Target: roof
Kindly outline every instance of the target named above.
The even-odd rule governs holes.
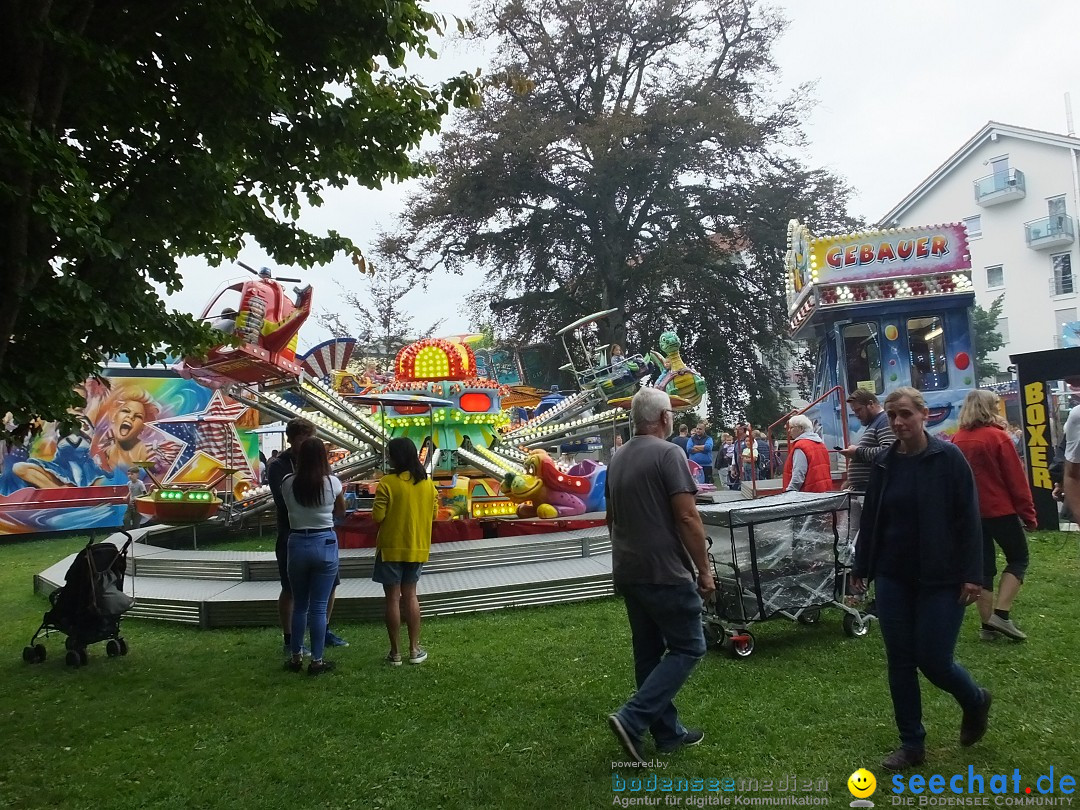
[[[1080,138],[997,122],[991,120],[892,209],[881,218],[879,226],[887,227],[928,193],[961,162],[993,135],[998,135],[1073,149],[1080,149]]]

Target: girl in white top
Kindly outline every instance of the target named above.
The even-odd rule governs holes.
[[[334,520],[344,515],[345,508],[341,482],[331,474],[322,440],[312,437],[303,441],[298,449],[296,472],[282,480],[282,495],[289,512],[288,564],[287,568],[293,595],[293,606],[291,636],[291,658],[285,665],[288,670],[298,672],[303,668],[301,650],[305,626],[309,629],[312,660],[308,668],[308,675],[319,675],[334,668],[333,662],[323,660],[327,620],[327,606],[339,569],[337,538],[333,528]]]

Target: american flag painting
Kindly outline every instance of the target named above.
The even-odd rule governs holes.
[[[163,483],[168,483],[200,452],[216,460],[221,466],[239,470],[254,478],[254,474],[245,453],[236,428],[236,422],[248,408],[244,404],[229,400],[219,391],[215,391],[204,409],[196,413],[158,420],[150,424],[173,437],[183,446],[166,475]]]

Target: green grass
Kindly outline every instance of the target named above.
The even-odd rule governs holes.
[[[431,659],[421,667],[380,665],[387,646],[381,625],[337,625],[353,646],[335,653],[341,670],[315,680],[280,670],[280,636],[272,628],[206,631],[134,619],[124,624],[132,653],[112,660],[95,644],[89,666],[75,671],[62,665],[63,638],[49,639],[49,661],[33,667],[20,661],[20,651],[39,622],[47,601],[32,594],[31,576],[82,544],[77,538],[0,546],[0,608],[4,616],[0,664],[0,807],[286,808],[591,808],[612,806],[612,762],[623,758],[604,721],[632,690],[628,625],[619,600],[426,620],[424,630]],[[860,765],[885,778],[877,764],[895,743],[879,633],[861,641],[844,638],[838,613],[826,610],[819,626],[805,627],[778,620],[755,627],[759,647],[751,659],[735,662],[711,650],[677,699],[684,721],[707,730],[704,744],[671,757],[666,775],[690,778],[826,778],[831,806],[847,806],[846,777]],[[956,741],[960,713],[951,698],[930,687],[924,688],[929,760],[920,773],[1019,771],[1032,778],[1050,769],[1080,776],[1080,674],[1077,536],[1043,533],[1033,537],[1031,570],[1014,615],[1032,637],[1026,644],[978,643],[974,610],[967,618],[957,656],[996,695],[990,733],[977,747],[962,750]],[[873,798],[887,807],[884,785]]]

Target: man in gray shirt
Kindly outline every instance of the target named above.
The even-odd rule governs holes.
[[[646,730],[652,733],[659,753],[668,753],[702,741],[704,734],[700,729],[688,729],[680,723],[673,699],[706,649],[701,617],[703,600],[716,590],[706,550],[705,530],[695,504],[696,485],[689,472],[686,455],[678,446],[666,441],[674,426],[670,397],[658,388],[643,388],[632,398],[631,411],[636,434],[611,460],[606,479],[607,521],[611,537],[614,586],[624,599],[632,635],[637,691],[608,719],[611,729],[631,760],[642,764],[641,742]]]
[[[859,443],[840,450],[841,455],[848,459],[847,488],[853,492],[864,493],[869,480],[872,464],[877,455],[889,447],[895,440],[888,418],[875,395],[871,392],[864,389],[857,389],[848,396],[847,401],[855,415],[864,427]]]

